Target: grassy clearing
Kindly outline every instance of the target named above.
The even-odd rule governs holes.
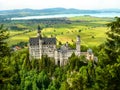
[[[81,36],[81,44],[85,45],[89,47],[90,46],[97,46],[104,42],[106,37],[105,33],[107,30],[106,26],[104,25],[106,24],[110,21],[107,21],[110,19],[106,18],[108,19],[102,18],[93,17],[87,16],[79,16],[81,17],[78,17],[68,18],[73,21],[78,20],[84,20],[81,22],[75,22],[71,24],[58,24],[53,26],[55,27],[48,28],[44,28],[42,31],[42,35],[45,37],[56,37],[58,41],[62,42],[63,43],[67,42],[72,43],[74,43],[76,40],[76,36],[79,35]],[[10,37],[8,41],[10,46],[11,45],[18,43],[22,41],[24,42],[28,42],[29,38],[32,37],[36,36],[38,31],[34,30],[33,31],[25,33],[22,31],[10,31],[10,36],[14,36],[12,37]],[[87,21],[89,22],[86,22]]]
[[[88,15],[84,16],[79,16],[68,18],[71,20],[75,21],[75,20],[88,21],[111,21],[112,19],[113,18],[102,17],[104,18],[90,16]]]

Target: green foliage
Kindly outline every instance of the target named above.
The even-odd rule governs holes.
[[[120,78],[119,80],[120,74],[120,73],[118,69],[120,68],[120,61],[119,63],[120,59],[120,18],[116,17],[115,19],[116,20],[108,24],[109,29],[110,28],[108,32],[107,31],[107,36],[108,36],[103,49],[102,48],[99,54],[99,65],[101,65],[97,67],[96,70],[96,76],[95,87],[96,89],[111,90],[119,90],[120,88],[119,83],[120,85]]]
[[[119,56],[120,50],[120,31],[120,18],[116,18],[115,21],[114,21],[107,25],[111,28],[110,29],[107,33],[107,41],[103,44],[98,47],[92,47],[95,52],[95,55],[99,56],[98,57],[98,61],[96,62],[93,60],[87,60],[86,57],[81,55],[80,57],[76,56],[74,52],[70,58],[69,57],[68,63],[67,65],[60,67],[55,65],[54,63],[54,59],[50,58],[46,55],[41,58],[42,59],[37,59],[29,60],[29,54],[27,49],[22,50],[14,52],[11,52],[11,53],[10,57],[5,51],[0,51],[2,53],[0,56],[0,89],[3,90],[120,90],[120,54]],[[3,50],[3,46],[7,47],[7,43],[4,41],[7,39],[7,35],[6,31],[4,32],[3,26],[1,26],[0,33],[0,43],[2,42],[2,44],[0,44],[0,49]],[[86,52],[87,47],[88,46],[81,46],[82,50]],[[3,58],[2,55],[6,55]],[[57,31],[58,30],[54,31],[57,32]],[[81,33],[84,31],[80,32]]]
[[[8,40],[10,46],[11,46],[18,43],[23,42],[28,42],[29,37],[34,36],[36,36],[36,28],[38,25],[39,23],[44,29],[42,31],[43,36],[48,37],[50,37],[52,34],[53,38],[55,35],[58,40],[58,42],[61,41],[63,43],[68,42],[72,45],[75,40],[77,35],[80,35],[82,40],[81,43],[82,45],[91,46],[97,46],[104,42],[106,37],[105,32],[106,32],[106,28],[105,24],[106,24],[112,20],[112,18],[100,18],[88,16],[80,16],[80,17],[62,18],[41,19],[25,20],[18,20],[4,21],[4,25],[5,23],[6,27],[11,28],[9,32],[10,32],[10,38]],[[91,36],[93,36],[96,38],[91,38]],[[77,19],[79,20],[76,20]]]
[[[70,87],[68,83],[66,82],[62,82],[61,85],[60,90],[70,90],[70,88],[68,87]]]
[[[116,17],[115,19],[116,20],[112,22],[108,24],[107,24],[110,29],[107,33],[108,38],[107,39],[105,50],[107,55],[108,55],[109,59],[110,59],[112,60],[108,63],[112,63],[116,62],[117,59],[120,54],[120,18]]]
[[[8,39],[8,35],[7,28],[6,30],[3,26],[3,23],[0,27],[0,57],[3,57],[9,54],[9,49],[6,41],[4,40]]]
[[[78,71],[80,67],[85,66],[87,65],[85,61],[86,61],[86,58],[83,56],[80,57],[80,59],[77,55],[76,57],[74,52],[69,59],[69,65],[68,63],[70,70],[70,71],[74,70]]]

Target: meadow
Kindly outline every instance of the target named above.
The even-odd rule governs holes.
[[[93,46],[97,46],[103,43],[106,39],[106,33],[108,29],[106,25],[108,23],[114,19],[110,18],[101,18],[89,16],[78,16],[80,17],[75,17],[67,18],[67,21],[69,21],[69,23],[64,23],[64,20],[60,22],[63,22],[61,23],[52,23],[52,24],[47,22],[47,23],[43,22],[45,23],[37,22],[39,21],[32,23],[33,22],[29,23],[31,22],[28,23],[32,25],[27,25],[27,23],[22,23],[15,21],[13,22],[17,22],[16,25],[18,24],[27,28],[26,30],[9,30],[10,36],[8,40],[10,46],[16,44],[20,42],[28,42],[30,37],[33,37],[37,35],[37,25],[39,24],[43,27],[44,27],[42,31],[42,35],[45,37],[55,37],[57,38],[57,42],[65,43],[68,42],[71,44],[75,43],[77,34],[78,35],[80,35],[81,39],[81,44],[86,46],[89,47]],[[48,23],[48,26],[46,27],[44,26]]]

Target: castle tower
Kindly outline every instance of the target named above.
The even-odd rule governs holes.
[[[55,60],[55,64],[58,65],[58,60],[59,62],[58,58],[59,59],[58,53],[59,53],[56,48],[54,56]]]
[[[79,57],[80,55],[80,36],[78,35],[76,39],[76,53]]]
[[[42,42],[42,38],[41,31],[42,29],[38,24],[37,35],[39,39],[39,55],[40,59],[42,56],[42,52],[43,48],[42,50],[43,47]]]
[[[64,58],[63,60],[64,57],[62,52],[60,52],[60,66],[63,66],[64,64],[64,60],[63,62]]]
[[[39,39],[39,57],[41,58],[43,54],[42,53],[43,50],[42,39]]]
[[[38,37],[42,38],[41,32],[42,28],[38,25],[37,34]]]

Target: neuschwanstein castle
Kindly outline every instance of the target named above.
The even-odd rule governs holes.
[[[93,60],[94,58],[94,56],[91,49],[90,49],[86,52],[81,52],[80,43],[80,36],[77,36],[76,39],[76,49],[72,49],[68,46],[68,42],[63,45],[58,49],[56,46],[56,38],[50,38],[42,37],[41,33],[41,29],[42,30],[40,26],[38,26],[37,35],[37,37],[30,38],[29,41],[29,55],[30,59],[35,58],[35,59],[39,59],[43,56],[41,55],[49,55],[47,56],[55,59],[55,64],[58,65],[62,66],[66,64],[67,64],[69,56],[70,57],[74,52],[76,56],[85,55],[88,60],[91,60],[89,59]]]

